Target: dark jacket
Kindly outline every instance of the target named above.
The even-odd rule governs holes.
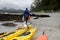
[[[26,11],[25,9],[23,16],[25,17],[28,17],[30,14],[28,9],[26,7]]]

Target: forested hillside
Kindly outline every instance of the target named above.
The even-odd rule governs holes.
[[[40,12],[41,11],[50,12],[60,10],[60,0],[36,0],[32,3],[31,7],[31,11]]]

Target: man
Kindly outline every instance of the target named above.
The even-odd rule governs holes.
[[[24,18],[24,21],[26,21],[26,26],[27,24],[27,22],[30,16],[30,14],[28,9],[27,7],[23,14]]]

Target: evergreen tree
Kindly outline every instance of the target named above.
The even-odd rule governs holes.
[[[42,11],[40,10],[47,11],[55,10],[53,11],[60,10],[60,0],[35,0],[33,4],[36,6],[34,7],[35,6],[31,6],[31,12],[32,10],[35,11]]]
[[[32,4],[34,5],[31,5],[31,11],[35,11],[39,10],[40,0],[35,0]]]
[[[59,8],[59,4],[60,6],[59,1],[60,0],[51,0],[49,4],[49,8],[54,10],[58,10]]]

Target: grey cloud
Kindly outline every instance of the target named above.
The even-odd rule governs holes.
[[[30,8],[30,6],[32,2],[32,0],[27,1],[29,0],[7,0],[3,1],[3,0],[2,1],[0,0],[0,8],[6,7],[9,8],[14,8],[19,9],[23,9],[27,7]]]

